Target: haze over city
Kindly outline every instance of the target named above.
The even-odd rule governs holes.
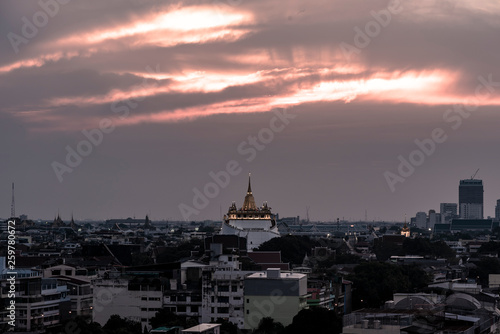
[[[234,200],[241,207],[246,191],[248,173],[252,173],[252,189],[258,206],[266,201],[279,216],[305,216],[307,206],[311,220],[332,221],[336,219],[367,220],[403,220],[419,211],[438,210],[441,202],[458,202],[458,181],[475,175],[484,182],[484,217],[493,216],[496,200],[500,198],[499,114],[500,70],[498,63],[500,27],[500,3],[496,1],[449,1],[445,0],[403,1],[178,1],[58,1],[59,7],[44,8],[36,1],[1,1],[0,6],[0,142],[1,152],[0,217],[9,217],[11,201],[11,182],[16,184],[16,212],[34,218],[51,218],[59,214],[65,219],[103,219],[149,215],[154,220],[183,220],[180,204],[192,207],[197,190],[202,191],[221,170],[231,177],[208,196],[208,203],[188,220],[220,219]],[[411,167],[402,175],[400,166],[403,160]]]

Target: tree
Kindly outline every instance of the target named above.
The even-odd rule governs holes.
[[[253,332],[256,334],[280,334],[284,330],[284,326],[281,323],[274,321],[274,319],[270,317],[265,317],[263,318],[262,318],[259,324],[257,329]]]
[[[221,334],[239,334],[240,332],[237,326],[237,325],[234,324],[225,319],[221,318],[216,318],[218,319],[214,322],[220,324],[221,324],[220,330]]]
[[[258,249],[260,251],[281,251],[282,262],[288,263],[301,264],[304,258],[305,254],[310,253],[312,248],[320,245],[315,241],[311,240],[308,236],[298,236],[289,235],[278,238],[274,238],[260,245]]]
[[[186,328],[192,327],[198,325],[198,321],[194,318],[187,317],[183,316],[179,316],[167,309],[163,308],[160,311],[156,312],[155,316],[150,319],[151,326],[154,328],[161,327],[169,327],[180,326]]]
[[[500,263],[498,258],[484,257],[477,262],[473,262],[477,267],[469,270],[469,277],[475,279],[479,278],[479,283],[486,286],[488,285],[489,274],[500,274]]]
[[[77,317],[65,320],[61,322],[60,326],[59,326],[45,330],[47,334],[73,333],[86,334],[105,334],[104,330],[102,329],[100,324],[95,322],[89,322],[86,317],[78,316]]]
[[[490,253],[497,254],[498,256],[500,249],[500,242],[490,241],[486,243],[483,243],[479,249],[478,248],[478,253],[483,254],[492,254]]]
[[[378,261],[384,261],[388,260],[391,256],[396,255],[403,255],[404,252],[402,247],[398,245],[395,243],[379,241],[375,243],[373,250],[376,256]]]
[[[342,332],[342,320],[334,311],[319,307],[316,307],[302,310],[293,318],[293,323],[286,327],[282,334],[301,334],[305,333],[324,334],[334,334]]]
[[[411,292],[423,288],[430,280],[429,276],[421,269],[416,266],[400,266],[387,263],[370,262],[368,263],[362,263],[354,268],[354,273],[347,277],[353,282],[353,308],[370,307],[378,308],[386,301],[392,299],[394,292]]]
[[[123,318],[116,314],[111,316],[103,327],[104,332],[107,334],[134,334],[141,333],[141,324],[138,322],[136,322]]]

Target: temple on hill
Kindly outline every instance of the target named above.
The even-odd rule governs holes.
[[[251,185],[250,174],[249,177],[247,193],[244,200],[243,205],[239,210],[234,201],[228,211],[227,215],[224,215],[222,226],[221,234],[230,235],[236,235],[247,238],[247,247],[248,251],[258,248],[261,244],[273,238],[280,236],[276,222],[275,217],[272,213],[270,208],[265,202],[260,208],[256,206],[255,200],[252,192]]]

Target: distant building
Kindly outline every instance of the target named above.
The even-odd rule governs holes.
[[[500,199],[498,199],[497,202],[495,209],[495,219],[500,220]]]
[[[427,222],[427,214],[424,212],[417,212],[415,221],[416,219],[416,224],[418,228],[422,229],[426,228]]]
[[[458,204],[456,203],[441,203],[440,206],[440,221],[439,219],[437,223],[439,223],[446,224],[451,222],[451,219],[457,218],[459,217],[457,213],[458,211]]]
[[[437,219],[437,215],[435,211],[436,210],[429,210],[428,218],[426,227],[427,229],[431,228],[431,229],[433,228],[435,224],[439,222]]]
[[[405,237],[410,237],[410,230],[407,225],[406,222],[405,222],[403,227],[401,231],[401,235]]]
[[[303,274],[283,272],[277,268],[269,268],[267,271],[255,273],[246,277],[244,283],[245,312],[244,319],[245,329],[256,329],[263,318],[270,317],[286,326],[292,323],[293,317],[301,310],[307,308],[307,276]]]
[[[243,206],[238,210],[234,201],[228,211],[223,220],[221,234],[226,235],[237,235],[247,239],[247,247],[248,251],[258,248],[261,244],[273,238],[280,236],[276,222],[275,217],[272,213],[266,202],[259,209],[256,205],[251,188],[250,177],[249,178],[248,189],[244,201]]]
[[[440,203],[440,211],[441,215],[451,214],[452,215],[457,215],[458,206],[457,203]]]
[[[468,179],[464,180],[460,180],[459,189],[459,215],[461,219],[483,219],[483,215],[484,211],[483,206],[484,201],[483,200],[483,184],[482,180],[472,179]]]
[[[498,226],[498,221],[495,225],[491,219],[453,219],[450,226],[450,232],[457,232],[472,231],[479,232],[483,231],[488,234],[492,231],[494,227]]]

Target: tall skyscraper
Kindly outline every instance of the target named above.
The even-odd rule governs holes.
[[[431,228],[433,229],[435,224],[437,223],[437,216],[435,210],[429,210],[427,224],[426,223],[426,228]]]
[[[465,180],[460,180],[459,189],[459,212],[460,218],[465,219],[483,219],[483,212],[484,214],[483,205],[484,201],[483,200],[483,184],[482,180],[472,179],[467,179]]]
[[[500,219],[500,199],[498,199],[497,202],[495,209],[495,217],[496,219]]]

